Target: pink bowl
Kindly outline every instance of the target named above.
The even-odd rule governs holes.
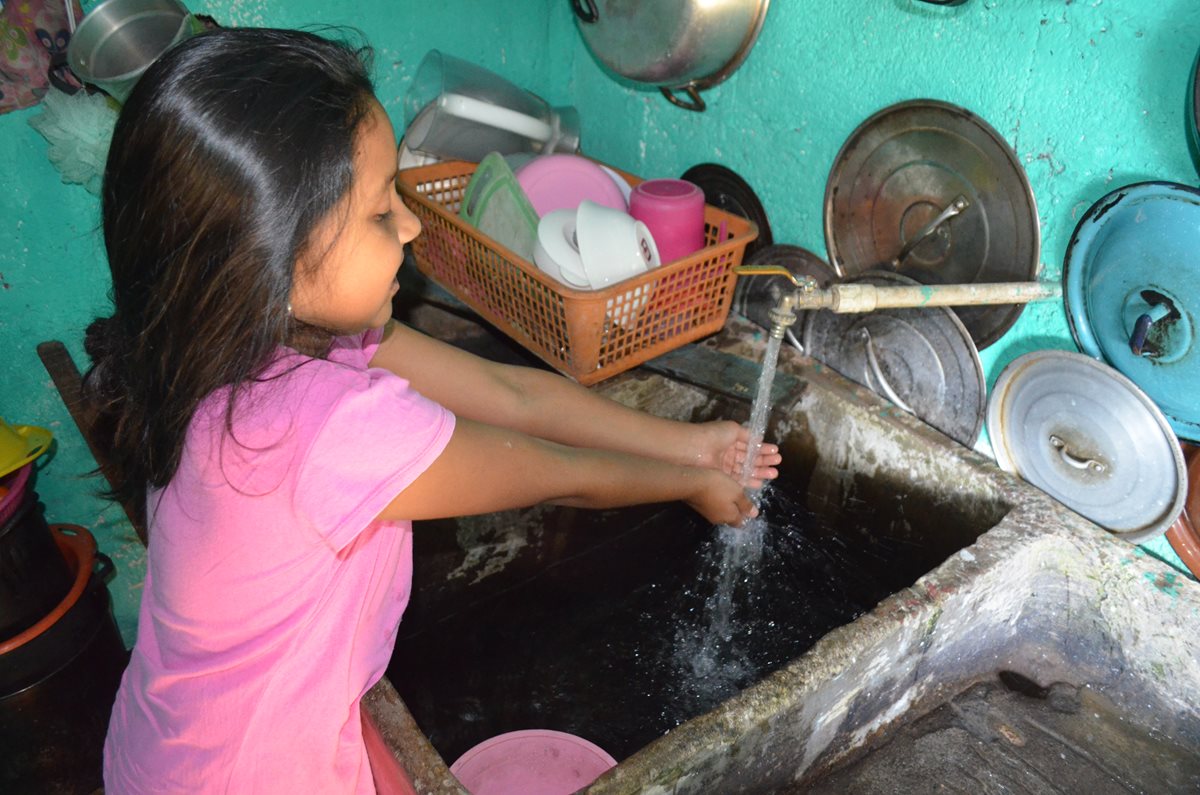
[[[565,153],[540,156],[521,166],[514,174],[540,218],[557,209],[576,209],[583,200],[589,200],[605,206],[626,211],[627,204],[623,193],[613,177],[600,165],[584,157]]]
[[[486,740],[467,751],[449,769],[472,795],[568,795],[588,785],[617,763],[609,754],[594,744],[577,736],[552,730],[537,729],[509,732]]]

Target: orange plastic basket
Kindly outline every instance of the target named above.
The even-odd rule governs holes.
[[[706,246],[694,254],[597,291],[575,290],[557,281],[458,217],[462,197],[477,164],[454,161],[400,170],[397,183],[406,205],[419,217],[424,229],[411,246],[418,269],[517,342],[557,370],[588,386],[683,345],[721,330],[729,313],[736,277],[733,269],[741,262],[746,246],[758,236],[755,223],[709,205],[705,210]],[[642,180],[625,174],[632,185]]]

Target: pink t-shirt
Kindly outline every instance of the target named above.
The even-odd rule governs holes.
[[[411,390],[406,379],[367,365],[381,336],[374,331],[337,341],[328,360],[311,360],[284,350],[268,372],[278,377],[258,383],[239,401],[231,439],[224,426],[227,392],[204,401],[190,426],[178,472],[166,488],[150,497],[150,542],[137,641],[114,706],[105,748],[106,793],[373,793],[374,788],[361,734],[360,698],[385,672],[412,581],[411,522],[375,522],[378,513],[433,462],[450,439],[454,415]]]

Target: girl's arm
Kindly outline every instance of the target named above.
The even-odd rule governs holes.
[[[592,392],[562,376],[533,368],[504,365],[478,357],[392,321],[371,363],[406,377],[417,391],[451,410],[457,417],[514,430],[533,437],[573,447],[621,452],[676,464],[716,469],[740,479],[747,450],[747,431],[732,421],[691,423],[668,420],[627,407]],[[758,489],[763,479],[775,478],[780,457],[776,445],[763,444],[758,451],[749,487]]]
[[[716,469],[680,465],[620,452],[564,446],[516,431],[459,417],[449,443],[433,463],[380,513],[382,519],[430,519],[483,513],[543,503],[599,508],[682,500],[714,523],[736,525],[758,513],[738,482]]]

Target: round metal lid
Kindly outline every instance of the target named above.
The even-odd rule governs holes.
[[[744,317],[768,329],[773,325],[767,313],[771,308],[777,305],[784,294],[794,288],[786,279],[778,277],[758,276],[742,276],[737,280],[732,301],[732,310]],[[797,276],[812,278],[821,289],[837,281],[836,272],[827,261],[808,250],[797,246],[785,244],[772,244],[758,249],[743,260],[743,265],[780,265]]]
[[[917,309],[882,309],[860,314],[837,314],[828,310],[808,311],[801,340],[806,353],[856,382],[876,392],[968,448],[974,445],[982,428],[986,397],[986,384],[979,356],[969,333],[955,314],[943,306]],[[868,272],[847,281],[879,285],[916,284],[915,280],[889,272]]]
[[[1187,119],[1189,135],[1189,147],[1196,167],[1200,172],[1200,53],[1199,51],[1190,72],[1187,102]]]
[[[921,99],[895,104],[872,115],[851,134],[836,157],[827,182],[824,215],[826,245],[833,265],[843,277],[874,269],[889,268],[926,284],[986,283],[1035,280],[1039,268],[1040,232],[1035,202],[1026,174],[1011,148],[993,128],[966,109],[940,101]],[[980,350],[997,341],[1016,321],[1024,307],[1020,304],[955,308]]]
[[[1069,242],[1064,263],[1065,302],[1072,332],[1082,352],[1104,360],[1136,383],[1160,408],[1178,436],[1193,441],[1200,440],[1200,356],[1196,338],[1200,307],[1195,286],[1200,278],[1200,189],[1168,182],[1146,182],[1126,186],[1104,196],[1083,215]]]
[[[1018,357],[1003,370],[995,385],[987,406],[987,424],[997,463],[1005,470],[1018,475],[1078,513],[1130,542],[1139,543],[1164,533],[1181,512],[1185,496],[1186,473],[1181,448],[1161,412],[1134,383],[1109,366],[1081,353],[1043,349]]]
[[[680,178],[700,187],[705,195],[706,203],[754,222],[758,229],[758,237],[746,246],[745,258],[759,249],[773,244],[773,236],[766,212],[757,195],[748,183],[734,171],[722,165],[711,163],[705,163],[692,166]]]

